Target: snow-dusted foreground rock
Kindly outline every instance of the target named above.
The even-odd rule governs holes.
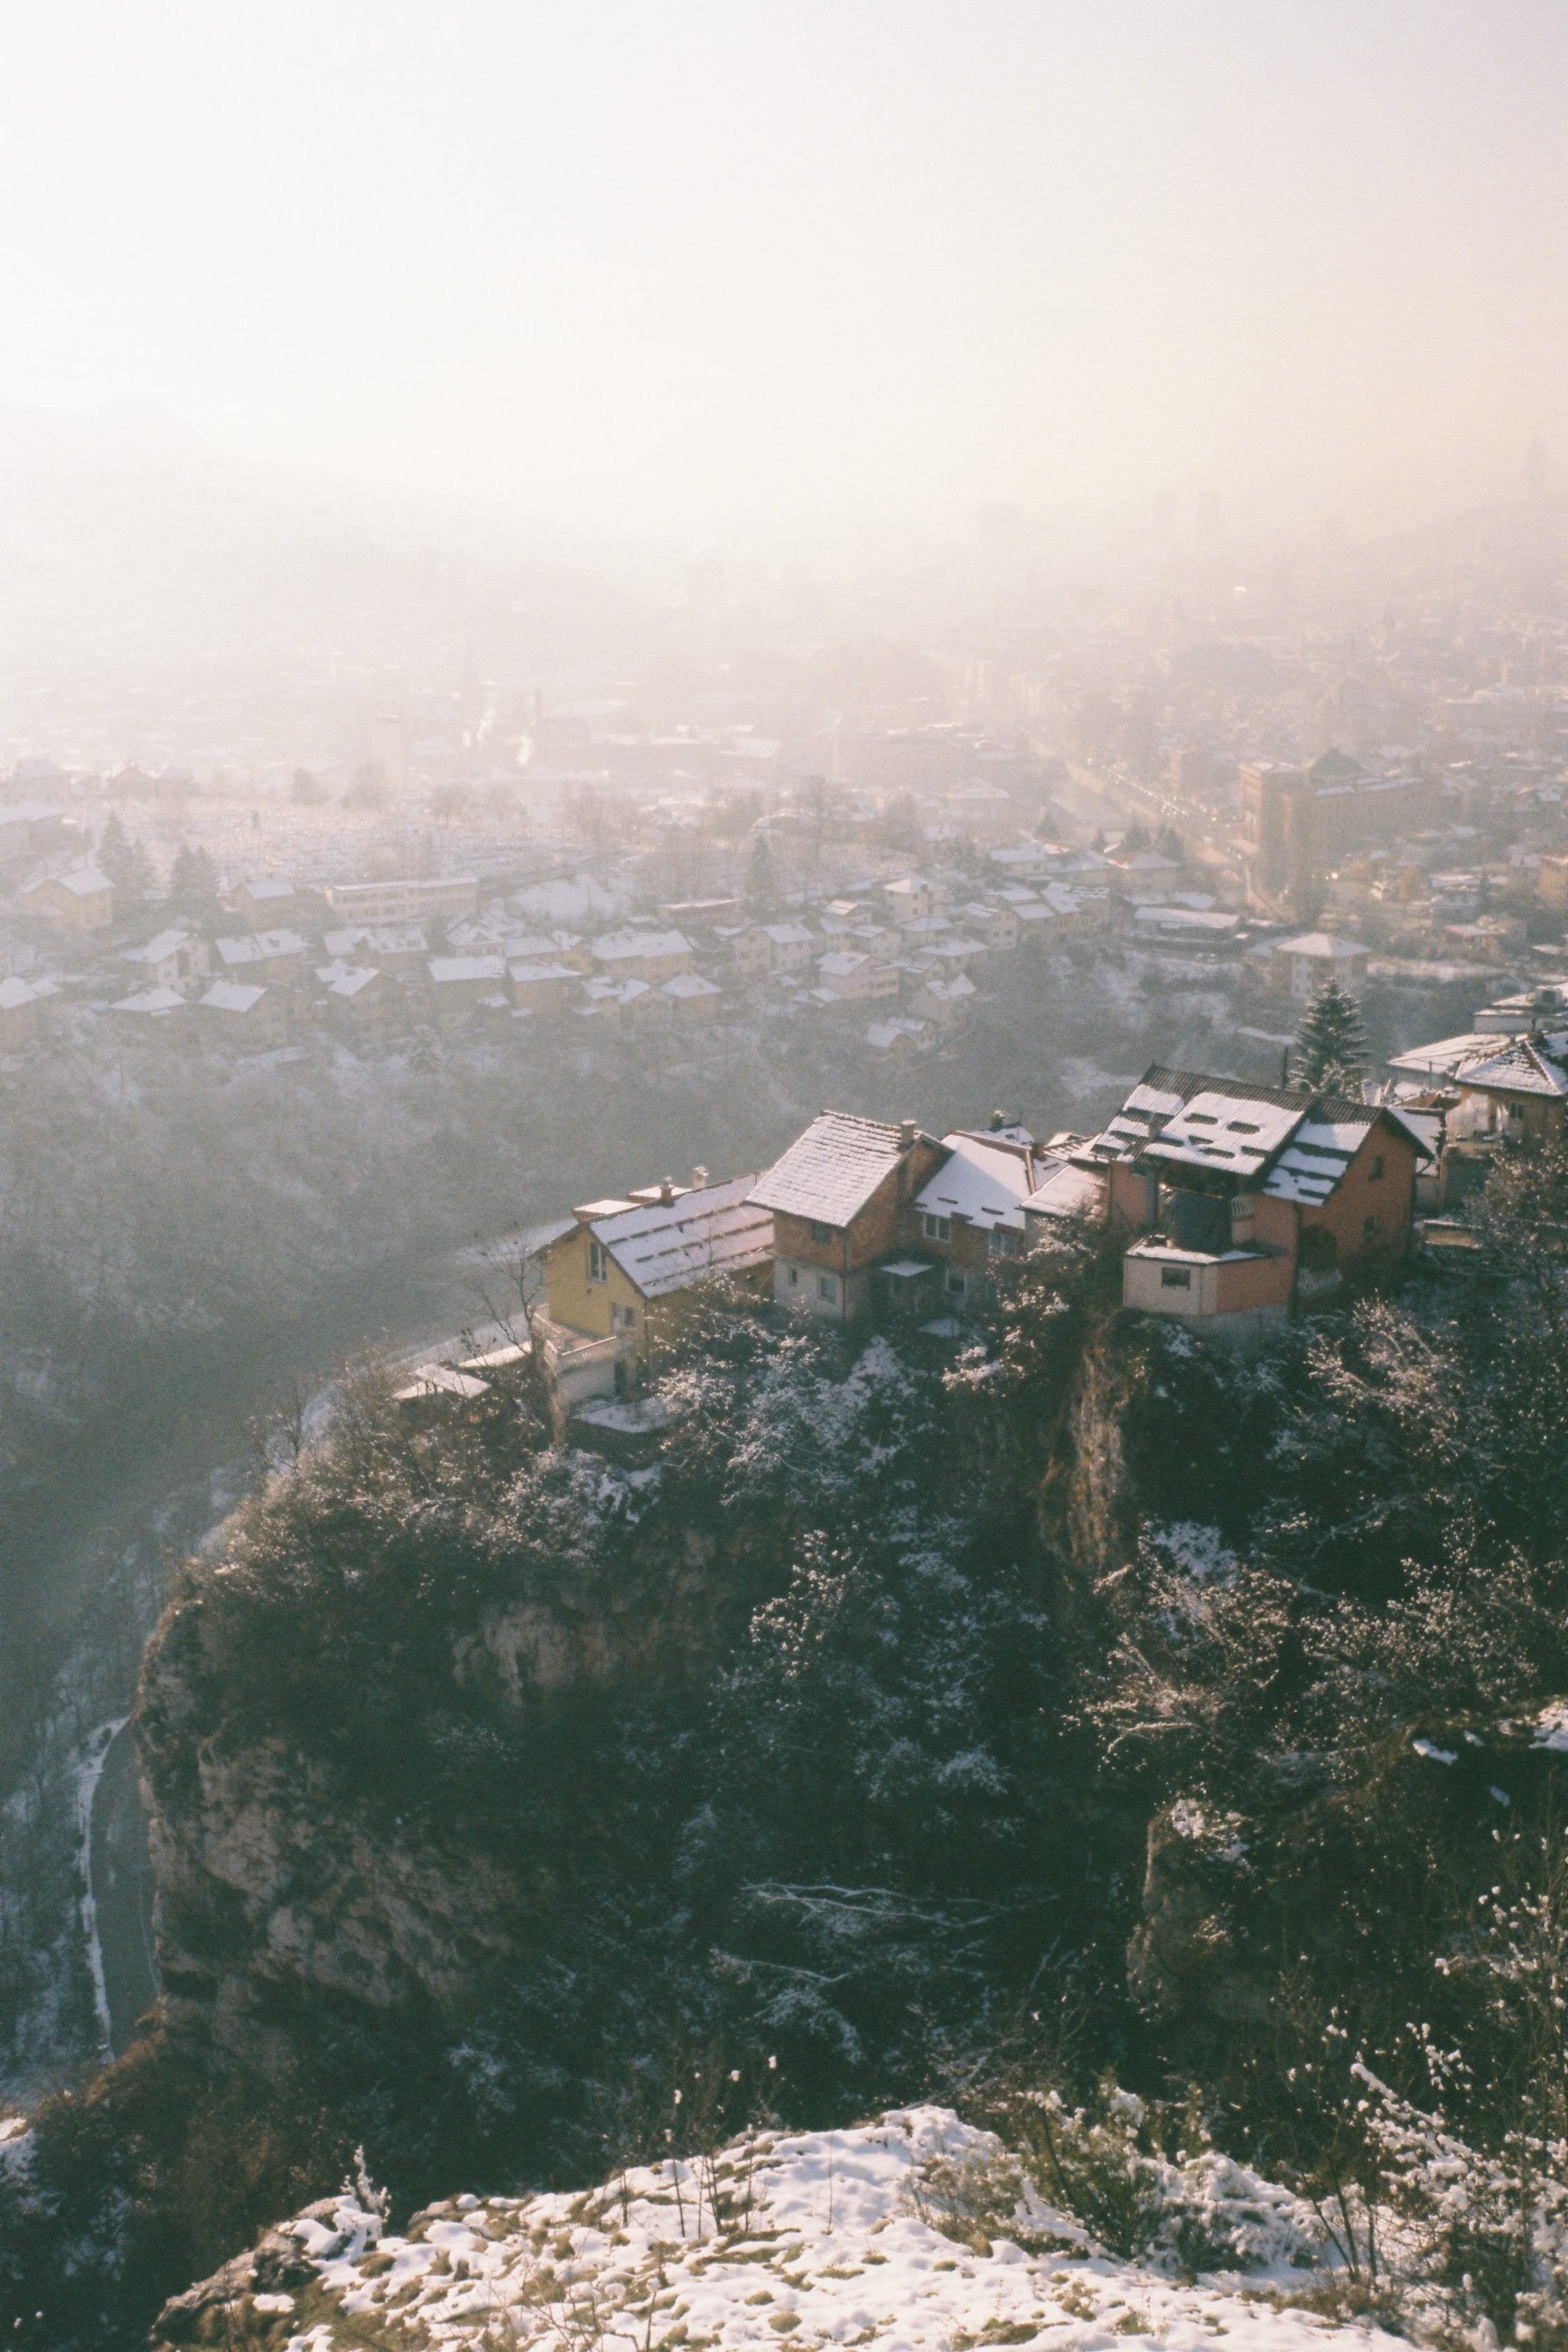
[[[1157,2338],[1173,2352],[1194,2352],[1228,2334],[1240,2352],[1324,2352],[1336,2336],[1365,2352],[1373,2330],[1331,2327],[1318,2313],[1283,2306],[1315,2257],[1309,2217],[1290,2199],[1219,2158],[1206,2158],[1216,2208],[1250,2250],[1249,2269],[1184,2284],[1176,2273],[1108,2259],[1076,2224],[1026,2193],[1013,2209],[1014,2237],[964,2219],[964,2181],[1007,2179],[999,2144],[941,2109],[922,2106],[853,2130],[792,2136],[761,2133],[734,2141],[710,2160],[632,2171],[591,2192],[515,2199],[461,2197],[416,2215],[403,2237],[387,2231],[364,2190],[317,2205],[165,2310],[153,2338],[156,2347],[207,2342],[298,2352],[352,2347],[532,2347],[536,2352],[709,2352],[709,2347],[873,2346],[893,2352],[964,2352],[972,2346],[1037,2344],[1057,2352],[1113,2352],[1114,2338]]]

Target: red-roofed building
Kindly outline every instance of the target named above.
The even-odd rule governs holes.
[[[1337,1290],[1346,1271],[1371,1271],[1401,1258],[1410,1247],[1417,1168],[1433,1158],[1428,1143],[1394,1109],[1335,1096],[1279,1089],[1153,1065],[1102,1133],[1076,1160],[1106,1169],[1106,1212],[1138,1234],[1123,1260],[1123,1304],[1211,1327],[1218,1336],[1247,1340],[1288,1317],[1292,1305]]]

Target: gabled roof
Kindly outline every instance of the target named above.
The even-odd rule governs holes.
[[[185,1000],[174,990],[161,986],[133,993],[114,1003],[110,1008],[114,1012],[142,1014],[157,1018],[166,1017],[185,1008]]]
[[[1302,1205],[1317,1205],[1328,1199],[1372,1128],[1383,1115],[1379,1108],[1336,1097],[1321,1097],[1314,1102],[1260,1187],[1270,1197],[1296,1202]],[[1426,1145],[1411,1134],[1420,1151],[1430,1157]]]
[[[622,961],[690,953],[689,943],[679,930],[658,931],[647,930],[605,934],[593,940],[591,951],[595,960],[601,961]]]
[[[753,1187],[751,1197],[755,1205],[817,1221],[839,1229],[847,1226],[899,1166],[905,1151],[899,1127],[847,1114],[825,1110]]]
[[[252,1010],[267,992],[262,986],[219,981],[212,985],[199,1002],[202,1008],[243,1014]]]
[[[1498,1046],[1498,1032],[1472,1033],[1460,1034],[1390,1057],[1389,1068],[1427,1076],[1452,1076],[1472,1064],[1494,1058]]]
[[[185,929],[165,929],[142,946],[122,951],[122,960],[152,965],[163,961],[192,943],[192,936]]]
[[[750,1197],[756,1179],[748,1175],[682,1192],[672,1202],[634,1205],[590,1223],[590,1233],[647,1298],[662,1297],[710,1277],[742,1272],[767,1263],[773,1253],[773,1215]]]
[[[54,883],[76,897],[90,897],[111,889],[111,883],[97,867],[89,864],[79,864],[62,872],[44,874],[24,887],[21,895],[26,896]]]
[[[1311,931],[1270,943],[1274,953],[1294,954],[1326,960],[1340,960],[1371,954],[1366,944],[1321,931]]]
[[[1501,1051],[1462,1068],[1458,1074],[1462,1087],[1556,1099],[1568,1098],[1568,1071],[1539,1045],[1522,1036],[1510,1042]]]
[[[915,1206],[925,1213],[959,1218],[985,1232],[1000,1226],[1023,1231],[1023,1204],[1035,1190],[1037,1170],[1033,1153],[1026,1148],[1010,1146],[956,1131],[942,1139],[950,1156],[916,1196]]]

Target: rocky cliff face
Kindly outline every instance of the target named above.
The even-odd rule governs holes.
[[[312,1597],[327,1622],[281,1612],[265,1570],[223,1558],[195,1570],[147,1651],[139,1723],[157,1891],[157,1928],[166,2031],[178,2042],[211,2044],[267,2071],[287,2063],[303,2004],[338,2014],[457,2016],[538,1950],[584,1878],[603,1864],[613,1825],[595,1817],[588,1783],[624,1738],[627,1714],[656,1714],[709,1673],[762,1594],[755,1569],[692,1530],[671,1543],[611,1514],[597,1555],[508,1563],[488,1591],[459,1571],[442,1593],[439,1546],[414,1581],[352,1596],[328,1569]],[[345,1604],[366,1621],[357,1638],[339,1622]]]

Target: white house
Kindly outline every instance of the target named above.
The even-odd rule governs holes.
[[[1364,987],[1371,950],[1366,945],[1315,930],[1270,944],[1268,967],[1272,984],[1300,1002],[1309,1001],[1330,978],[1352,993]]]

